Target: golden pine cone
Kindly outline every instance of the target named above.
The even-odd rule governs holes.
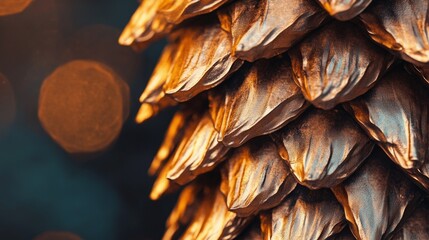
[[[148,172],[158,175],[150,198],[155,199],[170,191],[183,187],[180,197],[168,220],[164,238],[205,239],[429,239],[429,150],[429,2],[425,0],[230,0],[144,0],[121,36],[120,43],[141,48],[162,37],[168,37],[169,41],[141,99],[142,106],[136,119],[140,123],[167,107],[180,104],[181,108],[174,116],[163,143]]]

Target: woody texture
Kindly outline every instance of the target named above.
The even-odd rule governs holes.
[[[142,123],[167,107],[176,106],[178,110],[172,120],[162,144],[148,172],[157,176],[150,197],[155,200],[172,191],[182,191],[166,223],[165,239],[376,239],[429,240],[429,2],[425,0],[164,0],[143,0],[121,35],[119,43],[141,49],[147,48],[154,41],[167,37],[168,42],[140,100],[142,105],[135,120]]]

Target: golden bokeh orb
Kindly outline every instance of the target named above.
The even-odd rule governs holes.
[[[15,14],[19,13],[23,11],[29,6],[32,1],[33,0],[0,0],[0,16],[3,16]]]
[[[98,62],[86,60],[74,60],[59,67],[50,75],[43,82],[40,93],[38,115],[43,127],[54,140],[64,149],[70,153],[92,153],[101,151],[109,147],[119,134],[123,123],[128,114],[129,96],[129,90],[127,85],[115,72],[105,65]]]

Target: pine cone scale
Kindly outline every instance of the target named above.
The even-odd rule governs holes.
[[[352,0],[295,0],[291,1],[269,0],[206,0],[156,1],[144,0],[119,40],[124,44],[147,44],[165,35],[170,36],[168,44],[141,99],[142,107],[137,120],[144,121],[166,107],[177,104],[182,107],[173,119],[162,145],[150,169],[150,173],[159,174],[150,197],[156,199],[185,185],[179,200],[168,221],[164,239],[177,239],[180,231],[184,239],[428,239],[427,218],[429,183],[429,73],[429,23],[429,3],[424,0]]]

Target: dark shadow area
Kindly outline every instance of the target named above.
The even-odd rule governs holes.
[[[135,53],[130,48],[119,46],[116,39],[138,5],[137,1],[107,0],[35,0],[23,13],[0,17],[0,72],[7,78],[11,85],[16,104],[13,122],[0,135],[0,239],[31,239],[44,231],[68,231],[78,235],[85,239],[160,239],[164,229],[164,224],[174,203],[175,196],[169,196],[157,202],[151,201],[148,197],[154,179],[147,176],[147,170],[157,150],[172,115],[172,111],[164,112],[141,126],[133,122],[139,106],[138,99],[155,65],[164,43],[156,43],[143,53]],[[87,158],[73,156],[67,153],[49,137],[40,124],[37,113],[40,88],[44,79],[55,69],[65,63],[77,59],[85,59],[98,61],[110,66],[130,87],[130,113],[117,140],[105,151]]]

